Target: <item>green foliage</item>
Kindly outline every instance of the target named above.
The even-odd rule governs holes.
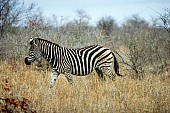
[[[18,27],[14,26],[7,26],[6,31],[10,34],[16,34],[20,32],[20,29]]]

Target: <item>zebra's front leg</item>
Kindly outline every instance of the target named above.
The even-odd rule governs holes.
[[[53,87],[56,81],[58,76],[59,76],[60,73],[53,69],[51,74],[50,87],[50,88]]]
[[[73,80],[72,76],[69,72],[65,72],[66,76],[67,79],[70,84],[73,85]]]

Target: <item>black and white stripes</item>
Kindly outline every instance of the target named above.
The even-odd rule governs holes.
[[[118,63],[115,56],[113,52],[108,49],[103,47],[104,46],[96,45],[90,46],[82,48],[76,49],[70,49],[63,47],[59,46],[59,45],[43,39],[37,38],[35,39],[31,39],[30,42],[31,48],[30,46],[29,52],[29,56],[25,58],[25,62],[28,66],[29,65],[34,61],[40,58],[41,57],[45,58],[50,64],[53,70],[51,78],[51,84],[52,86],[55,82],[57,78],[60,73],[65,74],[68,80],[71,84],[73,83],[72,76],[70,75],[75,75],[82,76],[86,75],[90,73],[94,70],[98,73],[99,77],[104,80],[104,78],[103,73],[107,75],[112,79],[114,79],[114,75],[113,74],[110,70],[113,60],[114,62],[114,68],[117,75],[121,76],[119,73],[119,68]]]

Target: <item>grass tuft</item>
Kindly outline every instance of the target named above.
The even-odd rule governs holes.
[[[118,113],[122,112],[133,113],[131,112],[140,113],[146,112],[151,113],[170,113],[170,78],[167,77],[166,79],[162,80],[163,73],[158,75],[154,75],[149,73],[148,72],[146,77],[140,81],[132,79],[128,76],[124,77],[116,77],[116,81],[112,81],[107,78],[104,82],[98,80],[96,72],[84,77],[73,76],[74,81],[74,85],[72,87],[68,82],[64,75],[60,75],[57,82],[53,88],[49,90],[50,71],[46,70],[42,70],[40,71],[36,70],[34,65],[29,67],[22,64],[18,62],[13,62],[1,61],[0,70],[0,112],[3,112],[4,107],[7,103],[2,99],[9,99],[14,98],[15,102],[25,101],[24,98],[30,102],[27,105],[29,112],[45,113],[49,112],[50,113],[80,113],[95,112],[102,113],[111,112]],[[14,105],[7,106],[14,111],[19,108],[21,112],[26,112],[20,107],[10,107]],[[127,75],[129,75],[129,72],[123,72]]]

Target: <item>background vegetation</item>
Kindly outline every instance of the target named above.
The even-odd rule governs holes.
[[[36,5],[32,4],[26,7],[24,3],[17,0],[1,0],[0,13],[0,64],[0,112],[59,112],[142,112],[159,112],[166,113],[170,112],[170,32],[170,9],[164,8],[162,12],[158,14],[157,18],[153,18],[151,22],[148,22],[137,14],[135,14],[125,20],[122,25],[118,25],[113,17],[109,16],[103,17],[94,25],[91,24],[89,15],[83,10],[79,9],[75,11],[76,16],[73,20],[66,17],[58,17],[54,15],[50,18],[46,18],[41,11]],[[101,44],[109,48],[115,52],[121,68],[119,71],[127,77],[121,78],[117,77],[115,82],[108,80],[105,82],[99,82],[95,75],[95,72],[85,77],[74,77],[75,84],[73,87],[69,85],[64,77],[60,76],[56,86],[52,90],[48,90],[50,70],[46,62],[44,61],[36,63],[29,67],[25,66],[23,60],[27,54],[29,46],[28,41],[30,37],[40,37],[57,43],[62,46],[73,48],[82,47],[94,44]]]

